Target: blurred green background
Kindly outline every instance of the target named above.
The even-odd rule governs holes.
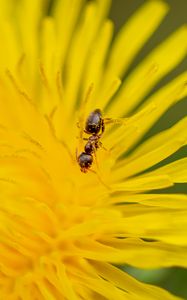
[[[127,76],[131,71],[146,55],[169,35],[179,27],[187,22],[187,0],[167,0],[168,5],[170,6],[170,10],[168,14],[157,30],[145,45],[132,63],[126,75]],[[124,269],[137,278],[145,282],[158,285],[187,300],[187,269],[183,269],[177,267],[169,269],[149,270],[141,270],[128,267],[124,267]],[[136,9],[149,0],[113,0],[110,16],[115,24],[115,34],[119,30],[122,25],[126,22]],[[184,99],[184,101],[180,102],[174,107],[168,110],[167,112],[147,134],[147,137],[169,127],[183,117],[187,115],[187,99]],[[152,91],[152,93],[160,87],[185,70],[187,70],[187,58],[185,58],[178,67],[171,72],[162,80],[157,85]],[[164,163],[186,156],[187,156],[187,147],[185,147],[164,161]],[[167,189],[167,192],[183,192],[187,193],[187,184],[178,184],[173,188]],[[137,30],[141,30],[141,28],[137,28]],[[176,46],[176,52],[177,50],[177,44]]]

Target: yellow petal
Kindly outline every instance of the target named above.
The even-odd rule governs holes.
[[[0,15],[0,20],[5,19],[7,19],[7,17],[10,17],[13,7],[13,1],[11,0],[3,1],[5,0],[0,0],[0,8],[1,6]]]
[[[99,272],[100,276],[104,277],[104,278],[128,293],[128,299],[140,299],[147,299],[151,300],[155,299],[168,299],[166,300],[173,299],[180,299],[157,287],[156,287],[146,284],[139,282],[126,273],[120,270],[113,266],[106,263],[94,262],[93,264],[98,272]]]
[[[7,70],[7,68],[14,70],[16,67],[20,58],[21,48],[21,47],[18,41],[16,33],[16,29],[14,25],[12,20],[8,23],[7,20],[3,21],[0,18],[0,24],[1,28],[0,35],[0,40],[3,41],[3,47],[1,47],[0,68],[1,76],[4,75],[5,70]],[[14,51],[11,50],[14,49]]]
[[[91,51],[91,55],[89,55],[89,60],[86,66],[84,74],[82,93],[82,100],[84,97],[84,95],[91,83],[93,83],[94,88],[92,96],[88,103],[86,104],[88,113],[97,107],[101,107],[99,108],[102,109],[102,103],[106,103],[112,95],[111,94],[108,98],[106,94],[105,100],[100,94],[100,89],[101,91],[100,85],[102,84],[103,78],[103,72],[105,68],[105,61],[109,46],[112,38],[113,32],[113,23],[109,20],[107,20],[103,25],[98,36],[95,41],[92,47]]]
[[[130,176],[134,175],[145,170],[166,158],[179,149],[187,143],[187,134],[186,130],[187,122],[187,118],[184,118],[171,128],[164,131],[152,137],[147,141],[136,151],[133,154],[123,161],[116,165],[116,170],[117,171],[113,172],[114,177],[117,176],[117,178],[126,178]]]
[[[161,21],[167,12],[169,10],[165,2],[159,1],[150,1],[141,7],[130,19],[122,29],[117,36],[112,47],[108,65],[107,67],[109,72],[113,73],[115,75],[121,77],[131,62],[134,57],[141,48],[146,41],[151,35],[159,25]],[[151,14],[152,18],[149,18]],[[142,30],[138,30],[139,27]],[[149,26],[146,25],[149,23]]]
[[[187,247],[180,247],[173,245],[169,245],[161,242],[153,241],[144,241],[140,239],[127,238],[128,239],[107,238],[102,241],[105,245],[112,247],[105,250],[108,252],[115,249],[119,249],[119,255],[120,257],[120,252],[124,251],[124,259],[126,263],[139,268],[158,268],[176,266],[187,266],[187,262],[185,258],[187,254]]]
[[[59,295],[59,296],[66,295],[67,299],[70,300],[78,300],[79,298],[75,291],[73,286],[73,282],[70,281],[67,274],[65,266],[62,262],[59,254],[55,253],[52,258],[52,259],[45,257],[42,260],[43,268],[43,277],[47,279],[54,288],[58,291]]]
[[[116,299],[123,300],[134,299],[125,294],[119,289],[117,288],[112,284],[102,279],[103,278],[94,279],[87,277],[83,276],[82,278],[77,277],[76,279],[75,277],[75,282],[79,283],[100,295],[110,300]],[[94,299],[97,299],[97,295],[96,298]]]
[[[140,139],[148,130],[164,113],[168,108],[183,98],[187,95],[187,87],[186,83],[187,77],[187,72],[184,72],[170,83],[151,96],[146,102],[143,106],[136,114],[131,116],[123,125],[119,127],[113,126],[113,131],[109,134],[104,136],[104,143],[107,142],[107,148],[112,148],[112,154],[119,156],[123,154],[136,144]],[[145,146],[143,145],[138,147],[138,148],[134,153],[141,151],[140,149]],[[113,117],[113,115],[110,116]]]
[[[179,29],[150,54],[135,70],[127,79],[124,83],[120,91],[111,104],[107,113],[112,113],[117,116],[123,116],[132,110],[143,98],[159,80],[176,66],[183,59],[186,54],[187,48],[187,27],[184,26]],[[178,45],[178,51],[174,48]]]
[[[111,186],[115,189],[113,190],[115,190],[119,192],[124,191],[134,192],[139,191],[144,191],[151,190],[160,189],[172,186],[173,184],[168,175],[161,175],[159,176],[139,177],[133,179],[125,180],[125,181],[121,183],[117,183]]]
[[[147,176],[151,175],[155,176],[159,176],[162,174],[168,175],[172,182],[179,183],[186,183],[187,181],[187,158],[183,158],[167,165],[147,174]]]
[[[66,64],[66,78],[64,96],[66,100],[63,104],[63,110],[66,110],[66,114],[68,118],[72,117],[72,113],[75,111],[75,107],[77,102],[77,96],[79,92],[80,84],[82,81],[82,75],[88,59],[89,61],[89,52],[92,46],[96,39],[98,31],[102,29],[106,11],[105,10],[109,5],[110,0],[105,0],[102,2],[100,1],[98,6],[96,2],[90,2],[86,5],[85,10],[84,16],[82,21],[77,28],[74,34],[74,38],[68,53]],[[84,45],[84,47],[81,46]]]
[[[119,228],[122,232],[122,227],[126,231],[122,236],[134,237],[138,237],[159,240],[169,244],[185,246],[187,245],[186,234],[187,236],[187,231],[186,210],[174,210],[160,209],[156,208],[153,212],[149,211],[148,215],[146,213],[134,216],[135,217],[126,217],[122,223],[115,224],[114,227]]]
[[[77,0],[72,0],[71,2],[68,0],[58,0],[54,2],[54,4],[52,12],[52,17],[54,17],[54,21],[56,25],[57,29],[56,33],[57,35],[56,56],[55,66],[59,68],[60,68],[61,66],[63,71],[64,69],[65,60],[69,44],[70,44],[70,40],[74,31],[76,23],[79,18],[79,14],[82,9],[83,11],[83,0],[75,1]]]
[[[27,81],[26,81],[29,88],[32,92],[36,88],[37,80],[38,79],[36,75],[38,66],[37,67],[37,62],[39,55],[39,27],[41,20],[42,15],[45,12],[44,7],[44,2],[41,0],[35,0],[31,2],[28,0],[26,0],[18,3],[18,18],[17,20],[20,32],[23,50],[22,50],[24,54],[26,54],[25,58],[27,69],[27,73],[26,75]],[[27,26],[25,26],[25,20],[27,20]],[[22,9],[19,8],[21,5]]]
[[[177,208],[182,209],[186,209],[187,207],[187,195],[181,194],[144,194],[126,195],[126,193],[114,193],[110,200],[110,203],[138,203],[149,206],[158,207],[172,208],[176,209]]]
[[[44,114],[49,115],[59,103],[59,97],[54,94],[57,93],[57,75],[60,67],[56,60],[57,60],[56,54],[57,48],[57,35],[54,20],[50,17],[44,19],[41,28],[41,47],[40,66],[38,67],[40,72],[42,85],[43,85],[39,95],[36,96],[40,99],[38,105]]]

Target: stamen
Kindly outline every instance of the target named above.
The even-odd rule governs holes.
[[[4,148],[14,149],[13,145],[8,144],[4,143],[0,143],[0,147],[6,147]]]
[[[10,178],[0,177],[0,181],[1,181],[12,184],[17,184],[17,183],[14,179]]]
[[[54,127],[52,121],[49,116],[45,114],[44,116],[47,122],[49,128],[53,136],[56,138],[56,132]]]
[[[39,69],[42,81],[43,84],[49,94],[51,93],[49,84],[46,73],[45,74],[45,70],[43,65],[40,61],[39,65]]]
[[[57,90],[59,97],[60,100],[64,99],[63,98],[64,93],[64,89],[61,78],[62,78],[61,73],[62,72],[58,71],[56,77],[56,82]]]
[[[10,71],[11,70],[6,70],[6,74],[8,77],[13,86],[17,92],[19,94],[31,104],[33,105],[33,101],[32,100],[25,91],[21,90],[18,85],[14,77]]]
[[[54,106],[49,115],[49,119],[52,120],[53,119],[55,114],[57,110],[57,106]]]
[[[35,153],[37,152],[24,148],[26,149],[20,149],[16,151],[15,150],[15,154],[24,154],[25,153],[32,154],[35,158],[40,159],[41,159],[41,156],[37,154],[39,153]]]
[[[40,144],[42,143],[40,143],[28,134],[26,132],[22,132],[22,137],[33,144],[33,145],[37,146],[40,150],[45,151],[44,147]]]
[[[20,57],[20,58],[17,63],[16,69],[19,74],[21,70],[21,68],[25,60],[25,56],[26,56],[24,52]]]

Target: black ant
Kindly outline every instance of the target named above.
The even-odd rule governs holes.
[[[97,165],[96,154],[96,150],[100,147],[101,147],[106,150],[102,145],[101,141],[100,140],[105,130],[105,124],[111,124],[109,123],[118,124],[124,124],[125,120],[121,119],[103,118],[102,113],[100,109],[95,109],[95,110],[91,112],[86,120],[85,127],[85,129],[80,131],[80,139],[86,140],[87,142],[84,148],[84,152],[80,152],[79,156],[76,149],[76,155],[77,161],[80,167],[80,170],[84,173],[88,173],[86,172],[91,171],[95,173],[97,173],[91,169],[90,169],[92,165],[93,161],[93,153],[95,156],[96,163]],[[86,94],[86,96],[81,107],[82,115],[80,119],[79,118],[80,122],[78,122],[78,127],[81,128],[82,123],[84,119],[83,115],[85,110],[84,108],[86,104],[90,98],[90,96],[93,90],[93,84],[91,84]],[[85,133],[90,135],[89,138],[82,138],[82,132],[86,132]],[[101,177],[99,181],[102,181]],[[98,173],[98,177],[100,177]]]
[[[90,168],[93,162],[93,153],[103,144],[99,141],[105,129],[104,123],[104,119],[102,118],[102,114],[100,109],[96,109],[92,112],[91,112],[86,121],[85,128],[84,132],[92,136],[88,137],[90,138],[85,138],[83,139],[88,141],[87,142],[84,148],[84,152],[83,152],[78,156],[77,157],[77,161],[80,167],[82,172],[86,173]]]
[[[90,113],[86,121],[85,126],[84,132],[90,135],[90,137],[88,138],[84,138],[82,139],[87,141],[87,142],[84,148],[84,152],[80,153],[80,156],[76,155],[77,157],[77,161],[79,165],[82,172],[85,173],[89,170],[94,172],[95,171],[89,169],[92,165],[93,161],[93,154],[95,154],[97,149],[101,147],[106,150],[102,145],[100,139],[102,136],[105,130],[105,126],[106,122],[108,124],[112,123],[117,124],[124,124],[124,120],[120,119],[102,118],[102,113],[100,109],[95,109],[94,111]]]

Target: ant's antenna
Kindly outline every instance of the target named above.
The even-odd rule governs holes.
[[[95,174],[96,174],[97,177],[100,182],[107,190],[111,190],[111,188],[104,182],[100,173],[95,171],[96,170],[90,169],[87,170]]]

